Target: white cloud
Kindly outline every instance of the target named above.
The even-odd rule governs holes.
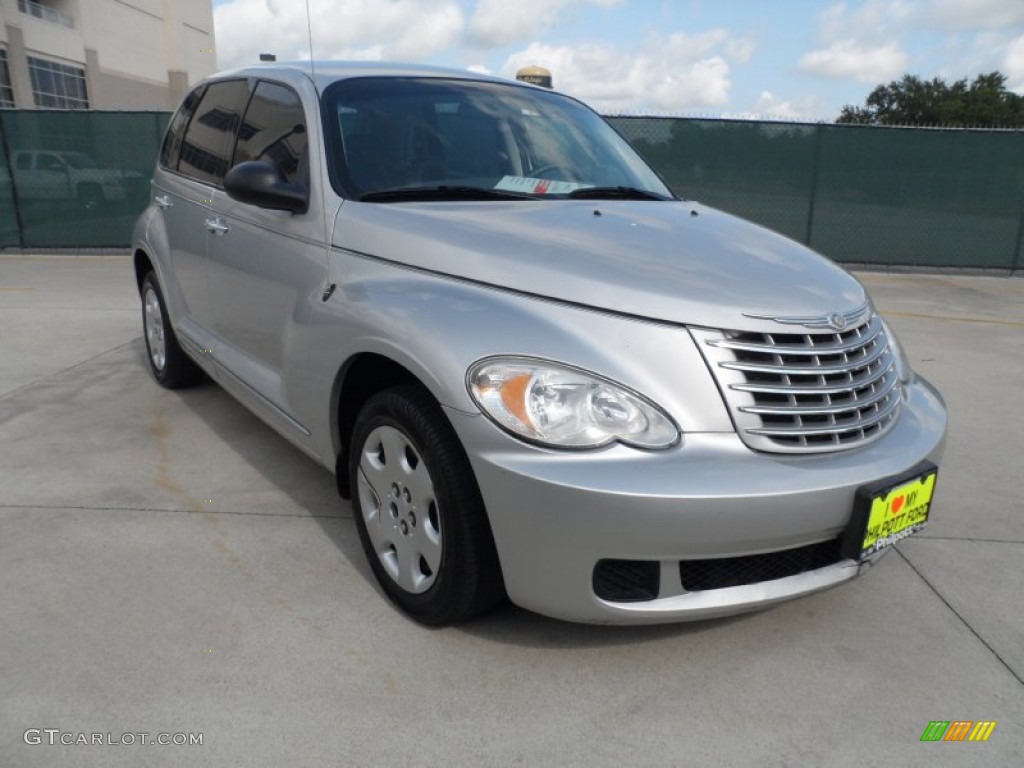
[[[310,0],[312,36],[315,58],[388,58],[408,60],[422,60],[453,45],[462,33],[465,23],[459,0]],[[219,67],[226,68],[257,62],[260,52],[275,52],[279,60],[308,59],[310,44],[304,3],[293,0],[232,0],[214,8]]]
[[[1024,3],[1019,0],[925,0],[914,8],[913,21],[917,24],[933,28],[948,29],[1003,28],[1017,24],[1024,24]]]
[[[905,0],[867,0],[854,8],[850,8],[846,2],[838,2],[823,10],[819,17],[819,39],[824,46],[846,39],[876,39],[881,35],[890,37],[893,31],[901,29],[912,15],[914,7]]]
[[[648,39],[619,43],[558,43],[547,40],[566,19],[598,6],[608,7],[625,4],[626,0],[331,0],[310,0],[313,53],[316,59],[424,61],[463,61],[477,72],[492,72],[500,68],[481,51],[499,46],[519,46],[499,70],[510,78],[520,66],[536,64],[552,69],[557,88],[580,97],[601,109],[651,109],[678,111],[726,107],[730,99],[730,65],[747,63],[755,48],[748,38],[734,37],[723,27],[687,33],[654,34]],[[293,0],[230,0],[214,8],[220,69],[257,62],[260,52],[275,53],[279,60],[308,59],[311,53],[304,3]]]
[[[895,77],[907,70],[911,59],[903,50],[899,41],[915,9],[914,0],[866,0],[852,7],[848,2],[836,2],[820,12],[818,20],[818,47],[805,53],[798,62],[798,70],[811,75],[835,79],[851,79],[866,83],[875,83]]]
[[[805,73],[833,78],[851,78],[867,83],[889,80],[911,69],[926,77],[939,76],[949,80],[1002,68],[1010,71],[1015,61],[1011,45],[1024,23],[1024,0],[864,0],[860,2],[840,0],[821,11],[818,18],[818,45],[801,58],[798,68]],[[904,49],[904,42],[920,41],[925,30],[944,33],[939,49],[928,50],[919,45],[913,62]],[[1008,71],[1012,84],[1024,82],[1024,76],[1016,77]]]
[[[807,96],[795,101],[778,99],[770,90],[763,90],[748,116],[753,117],[764,117],[778,119],[813,121],[822,114],[822,108],[817,96]]]
[[[571,7],[588,5],[609,6],[620,4],[623,0],[479,0],[469,23],[471,42],[484,47],[496,47],[535,37],[555,24],[560,14]]]
[[[1007,47],[1003,67],[1008,79],[1008,87],[1019,94],[1024,95],[1024,34],[1012,41]]]
[[[835,42],[829,47],[808,52],[801,59],[798,66],[799,70],[808,74],[836,79],[845,78],[852,78],[865,83],[876,83],[892,79],[907,70],[910,58],[894,43],[889,43],[883,46],[870,47],[860,44],[851,38]]]
[[[754,52],[756,46],[751,40],[744,38],[735,38],[727,41],[724,48],[724,51],[727,57],[736,64],[743,64],[750,60]]]
[[[640,50],[629,50],[605,44],[593,44],[574,46],[552,46],[537,42],[510,56],[502,68],[502,74],[511,78],[521,66],[540,65],[552,70],[556,89],[580,98],[599,110],[648,109],[679,111],[722,106],[728,104],[730,87],[729,64],[719,50],[729,40],[724,30],[713,30],[692,37],[682,33],[646,42]]]

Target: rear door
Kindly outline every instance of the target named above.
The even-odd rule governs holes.
[[[209,345],[213,319],[208,282],[207,242],[210,231],[212,200],[229,166],[237,131],[248,95],[248,83],[243,79],[211,82],[202,92],[195,91],[181,108],[186,112],[176,114],[168,135],[169,146],[165,144],[166,157],[162,156],[163,170],[154,181],[154,200],[162,211],[173,278],[168,283],[169,303],[177,300],[179,304],[172,316],[179,318],[178,327],[186,338],[204,348]]]

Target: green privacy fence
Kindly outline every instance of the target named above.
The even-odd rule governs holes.
[[[0,248],[128,247],[135,220],[148,203],[150,174],[170,115],[160,112],[114,112],[2,110],[0,118]]]
[[[663,176],[676,193],[753,220],[807,244],[837,261],[874,264],[1016,269],[1024,268],[1024,132],[1006,131],[888,128],[823,124],[643,117],[612,117],[608,119]]]
[[[660,173],[678,194],[745,217],[796,239],[840,262],[879,264],[1024,269],[1024,132],[911,129],[753,121],[620,116],[607,118]],[[135,219],[148,202],[150,174],[169,115],[161,112],[112,112],[0,110],[0,248],[35,248],[128,247]]]

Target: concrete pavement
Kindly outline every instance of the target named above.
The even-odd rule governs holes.
[[[464,627],[429,631],[405,619],[379,594],[360,550],[349,505],[336,496],[333,479],[211,383],[173,394],[157,387],[146,369],[137,295],[127,257],[0,257],[0,766],[199,766],[438,765],[1007,766],[1024,764],[1024,500],[1021,490],[1024,372],[1024,279],[861,273],[861,277],[895,328],[916,369],[937,384],[949,403],[952,425],[930,529],[903,543],[863,578],[834,590],[741,618],[666,627],[608,628],[565,624],[507,607]],[[202,745],[50,745],[44,728],[71,735],[202,734]],[[920,743],[930,720],[996,720],[988,743]],[[27,729],[39,729],[41,744],[25,744]]]

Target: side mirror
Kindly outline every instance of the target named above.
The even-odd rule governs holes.
[[[238,201],[269,209],[303,213],[307,211],[309,206],[309,190],[305,185],[286,181],[275,166],[263,161],[248,161],[239,164],[230,169],[224,178],[224,187],[229,196]]]

